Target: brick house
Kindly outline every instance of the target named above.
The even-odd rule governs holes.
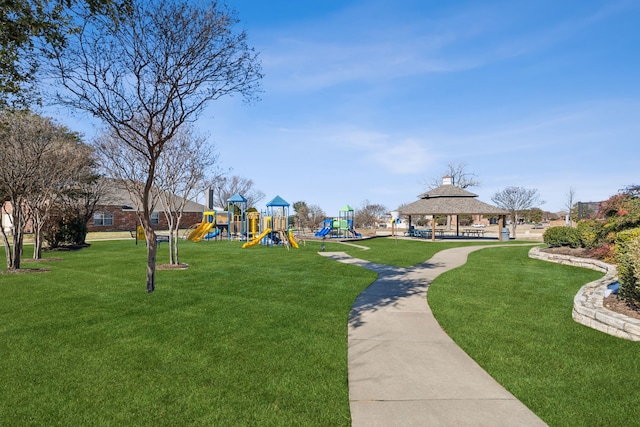
[[[87,222],[88,231],[130,231],[135,230],[139,222],[134,202],[126,191],[113,186],[109,192],[106,203],[98,205],[92,219]],[[188,200],[185,205],[180,227],[187,228],[202,221],[202,213],[206,210],[204,205]],[[0,207],[0,226],[4,227],[6,234],[10,233],[12,228],[11,217],[13,207],[10,202],[4,202]],[[162,209],[161,203],[158,203],[151,217],[155,229],[160,230],[168,229],[166,218]],[[29,233],[33,232],[31,223],[27,222],[23,231]]]
[[[120,188],[116,185],[116,181],[111,181],[115,184],[109,188],[105,203],[98,205],[92,219],[88,221],[87,225],[88,231],[134,231],[139,223],[137,212],[137,205],[126,190]],[[205,206],[191,200],[187,200],[181,222],[180,227],[185,228],[201,222]],[[159,201],[151,215],[151,220],[154,228],[159,230],[168,229],[166,218],[160,202]]]

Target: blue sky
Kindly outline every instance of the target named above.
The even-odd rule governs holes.
[[[213,102],[196,125],[209,134],[224,167],[234,168],[231,173],[252,179],[265,196],[264,204],[277,195],[292,203],[301,200],[321,206],[329,216],[348,203],[358,209],[365,200],[384,205],[390,210],[413,201],[451,163],[465,163],[482,185],[471,190],[489,203],[493,194],[508,185],[539,189],[545,211],[560,211],[564,206],[571,186],[578,201],[604,200],[629,184],[640,184],[638,173],[640,153],[640,0],[602,1],[477,1],[381,0],[297,2],[292,1],[228,0],[260,56],[264,72],[262,100],[247,106],[237,97]]]

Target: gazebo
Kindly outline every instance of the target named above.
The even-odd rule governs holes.
[[[432,223],[431,236],[432,240],[435,240],[435,215],[487,215],[498,216],[498,240],[503,241],[502,231],[505,224],[505,219],[509,212],[481,201],[477,199],[478,195],[455,186],[452,183],[451,177],[445,175],[442,185],[418,196],[419,200],[404,206],[398,209],[401,214],[409,217],[409,225],[411,225],[411,216],[417,216],[430,215],[434,216]],[[459,222],[456,220],[456,235],[459,235]]]

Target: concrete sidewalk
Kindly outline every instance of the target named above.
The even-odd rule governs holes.
[[[487,246],[474,246],[450,249],[438,253],[427,262],[407,269],[377,264],[353,258],[343,252],[325,252],[321,255],[346,263],[358,265],[377,272],[380,277],[356,299],[350,314],[348,330],[348,374],[351,415],[353,427],[368,426],[545,426],[540,419],[491,377],[444,333],[433,316],[426,299],[428,285],[441,273],[464,264],[469,253]]]

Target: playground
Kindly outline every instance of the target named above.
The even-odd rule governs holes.
[[[259,244],[270,246],[281,246],[299,248],[298,243],[289,224],[289,212],[290,204],[279,196],[277,196],[266,204],[266,210],[261,212],[247,209],[247,199],[238,193],[229,198],[226,211],[205,211],[201,222],[188,229],[185,235],[186,240],[197,242],[225,239],[229,241],[244,241],[242,248],[250,248]]]
[[[315,233],[315,237],[328,238],[357,238],[362,237],[362,234],[356,231],[354,227],[354,210],[350,205],[345,205],[340,209],[338,218],[326,218],[323,222],[323,226],[319,231]]]

